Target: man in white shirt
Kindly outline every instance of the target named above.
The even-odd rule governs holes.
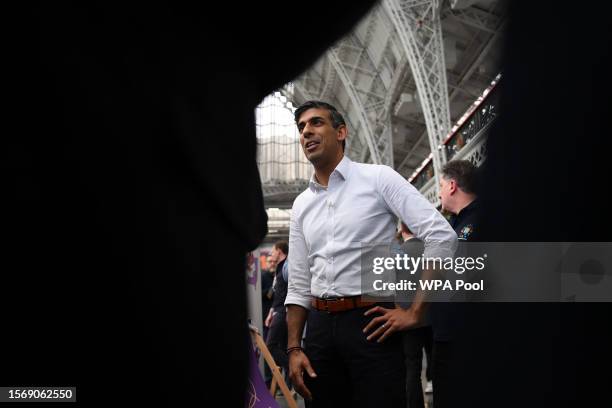
[[[422,316],[424,306],[423,295],[418,293],[409,310],[396,309],[393,302],[384,305],[362,298],[361,271],[362,244],[388,242],[393,239],[397,217],[401,218],[424,244],[426,257],[450,256],[458,237],[444,218],[416,189],[394,170],[386,166],[355,163],[343,155],[347,128],[341,113],[325,102],[308,101],[296,110],[295,117],[304,153],[314,167],[314,173],[306,190],[296,198],[292,209],[289,245],[289,281],[286,301],[288,326],[288,349],[291,380],[297,391],[316,407],[353,405],[363,407],[405,407],[405,373],[400,336],[391,336],[394,332],[414,326]],[[308,326],[303,349],[300,338],[307,318]]]

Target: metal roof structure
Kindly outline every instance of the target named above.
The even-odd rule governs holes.
[[[415,180],[417,170],[422,171],[425,166],[431,167],[429,186],[418,186],[431,202],[437,203],[437,177],[440,168],[447,159],[447,148],[442,147],[450,138],[452,128],[498,79],[501,68],[501,52],[507,4],[501,0],[382,0],[351,32],[335,44],[307,71],[280,90],[275,97],[281,98],[289,110],[307,100],[315,99],[329,102],[343,113],[348,124],[347,154],[356,161],[385,164],[394,168],[407,179]],[[294,198],[303,189],[310,173],[298,179],[279,183],[279,176],[272,182],[264,180],[264,196],[269,207],[289,208]]]

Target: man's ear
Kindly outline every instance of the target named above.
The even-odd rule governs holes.
[[[337,140],[340,142],[346,139],[348,132],[346,125],[342,124],[338,126],[337,131]]]
[[[449,181],[450,194],[454,194],[457,190],[458,187],[457,184],[456,180],[452,179]]]

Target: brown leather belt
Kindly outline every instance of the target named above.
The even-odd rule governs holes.
[[[393,299],[383,299],[374,301],[370,300],[363,300],[361,296],[351,296],[353,297],[348,297],[324,299],[314,297],[311,302],[313,308],[320,311],[324,311],[330,313],[334,313],[346,311],[358,308],[371,306],[383,302],[393,302]]]

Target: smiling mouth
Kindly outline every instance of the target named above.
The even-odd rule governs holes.
[[[310,141],[305,144],[305,148],[308,152],[312,152],[313,151],[318,147],[319,143],[319,142],[314,141]]]

